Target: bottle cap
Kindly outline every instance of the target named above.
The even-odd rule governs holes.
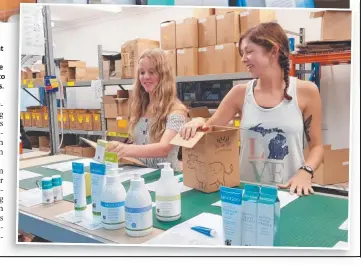
[[[144,183],[144,179],[142,178],[141,177],[139,174],[135,174],[133,179],[131,179],[131,188],[135,188],[136,189],[141,188]]]
[[[172,177],[174,177],[174,171],[171,167],[171,163],[167,162],[163,163],[159,163],[158,165],[161,166],[161,165],[165,167],[161,169],[161,176]]]

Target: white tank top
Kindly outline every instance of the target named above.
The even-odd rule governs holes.
[[[303,147],[303,140],[304,134],[302,113],[298,105],[296,89],[296,77],[290,77],[290,84],[288,88],[288,94],[292,96],[292,100],[283,99],[281,103],[272,108],[263,108],[256,103],[254,96],[253,88],[254,80],[248,82],[242,112],[242,118],[240,124],[240,167],[241,181],[259,183],[273,185],[285,183],[296,174],[300,167],[304,164]]]

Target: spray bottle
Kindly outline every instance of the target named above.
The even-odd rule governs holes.
[[[162,165],[165,167],[161,171],[161,176],[157,183],[155,191],[156,199],[156,217],[158,220],[167,222],[172,221],[178,220],[181,216],[181,191],[180,186],[178,182],[178,178],[174,177],[174,170],[171,168],[170,163],[160,163],[157,165]]]
[[[144,179],[139,176],[141,175],[135,175],[131,181],[130,188],[127,194],[125,204],[126,228],[126,232],[129,236],[134,237],[139,237],[146,236],[152,232],[153,223],[152,208],[152,200],[149,192],[144,183]]]

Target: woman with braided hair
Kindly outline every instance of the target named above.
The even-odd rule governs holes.
[[[239,113],[241,118],[240,127],[240,169],[242,181],[277,185],[281,188],[289,188],[292,193],[296,192],[300,196],[314,193],[311,184],[314,172],[322,162],[323,154],[321,116],[321,101],[318,89],[314,83],[300,80],[289,76],[289,42],[285,33],[279,24],[273,22],[261,24],[250,29],[240,38],[239,45],[241,59],[254,79],[245,84],[241,84],[233,87],[223,100],[215,113],[207,122],[202,118],[196,118],[186,124],[179,134],[185,139],[193,137],[198,129],[206,130],[213,125],[226,125]],[[306,160],[303,155],[304,143],[303,136],[308,142],[309,154]]]

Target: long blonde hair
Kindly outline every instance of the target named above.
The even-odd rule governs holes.
[[[165,131],[166,127],[167,116],[173,111],[180,111],[187,114],[187,108],[177,99],[176,86],[176,79],[166,54],[163,50],[156,48],[158,49],[149,49],[142,53],[138,61],[138,65],[137,67],[135,81],[133,85],[133,91],[130,104],[130,112],[129,133],[133,139],[134,137],[134,130],[137,123],[144,114],[146,113],[147,107],[150,102],[149,94],[144,89],[139,79],[139,63],[141,59],[148,58],[152,61],[155,67],[155,70],[159,77],[159,82],[155,89],[154,93],[155,101],[159,103],[154,105],[152,111],[154,114],[150,128],[150,138],[152,142],[158,142]]]

